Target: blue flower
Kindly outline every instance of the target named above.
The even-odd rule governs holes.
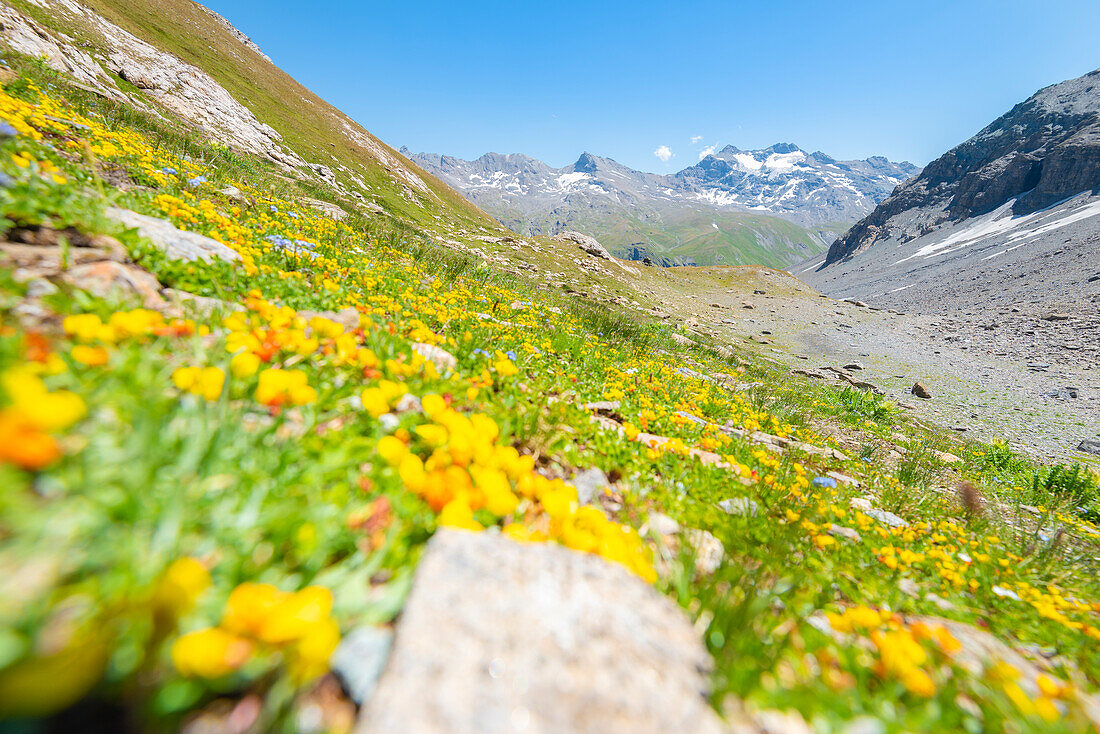
[[[207,181],[207,177],[201,175],[187,180],[188,187],[195,187]]]
[[[287,215],[288,217],[296,220],[299,219],[299,214],[296,212],[289,212]]]
[[[517,358],[515,352],[511,350],[509,350],[505,353],[509,360],[515,361]]]
[[[178,173],[175,168],[167,167],[161,168],[161,172],[165,174],[174,176]]]
[[[817,487],[822,487],[835,488],[837,484],[836,480],[830,477],[817,476],[812,481],[813,485]]]
[[[471,354],[471,356],[483,355],[487,357],[491,355],[486,351],[480,348],[475,348]]]
[[[278,213],[278,208],[274,205],[270,205],[270,211],[273,213]]]

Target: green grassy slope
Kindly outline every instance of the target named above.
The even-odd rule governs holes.
[[[343,132],[346,125],[358,128],[358,124],[320,98],[235,37],[203,8],[190,0],[92,0],[86,5],[116,25],[206,71],[261,121],[281,133],[286,145],[308,161],[336,168],[338,163],[348,167],[370,186],[369,196],[393,217],[419,228],[439,230],[442,221],[453,234],[465,230],[500,230],[502,226],[449,187],[417,167],[363,129],[372,141],[426,182],[432,196],[418,196],[420,206],[402,195],[402,183],[373,155]],[[93,45],[102,45],[102,40],[69,17],[60,18],[24,1],[12,5],[50,26]]]

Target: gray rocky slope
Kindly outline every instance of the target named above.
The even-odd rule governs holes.
[[[824,263],[828,265],[857,256],[880,243],[885,247],[903,244],[952,228],[973,217],[985,215],[1011,204],[1004,214],[1018,217],[1029,215],[1083,192],[1100,188],[1100,69],[1078,78],[1046,87],[1015,107],[968,140],[929,164],[920,174],[904,184],[831,246]]]
[[[441,178],[515,231],[527,234],[552,234],[574,228],[594,235],[625,256],[634,245],[677,263],[697,260],[702,264],[737,262],[737,258],[715,256],[715,237],[741,253],[758,248],[755,256],[773,252],[783,265],[825,248],[846,225],[862,216],[919,169],[908,162],[894,163],[878,156],[860,161],[838,161],[820,152],[808,153],[786,142],[762,150],[745,151],[729,146],[672,175],[660,175],[634,170],[613,160],[584,152],[573,164],[558,169],[527,155],[489,153],[473,161],[438,154],[402,152],[416,163]]]

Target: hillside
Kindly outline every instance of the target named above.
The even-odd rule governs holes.
[[[294,119],[297,89],[242,33],[196,4],[94,0],[105,21],[72,0],[0,6],[0,727],[2,732],[504,734],[517,731],[742,734],[878,731],[1088,732],[1100,725],[1100,479],[1096,388],[1069,407],[1032,402],[1028,391],[1058,386],[1055,374],[1014,372],[979,402],[977,376],[1004,367],[955,343],[925,355],[927,322],[825,297],[788,273],[764,267],[650,267],[614,258],[586,237],[517,236],[317,100],[317,133]]]
[[[807,154],[792,144],[778,144],[759,151],[742,151],[730,145],[675,174],[664,176],[634,170],[610,159],[584,152],[572,165],[557,169],[527,155],[490,153],[472,161],[437,154],[402,152],[467,196],[473,202],[519,233],[551,234],[577,228],[597,238],[617,254],[624,255],[637,246],[676,261],[703,264],[759,264],[782,267],[823,251],[846,227],[888,196],[895,186],[919,170],[914,165],[873,158],[863,161],[838,161],[820,153]]]

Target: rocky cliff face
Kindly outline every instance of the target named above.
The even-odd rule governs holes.
[[[1100,69],[1081,77],[1044,88],[983,129],[978,134],[929,164],[920,174],[903,185],[830,247],[825,266],[865,251],[879,241],[889,239],[903,243],[973,217],[990,213],[1010,201],[1012,215],[1030,214],[1082,192],[1100,188]]]

